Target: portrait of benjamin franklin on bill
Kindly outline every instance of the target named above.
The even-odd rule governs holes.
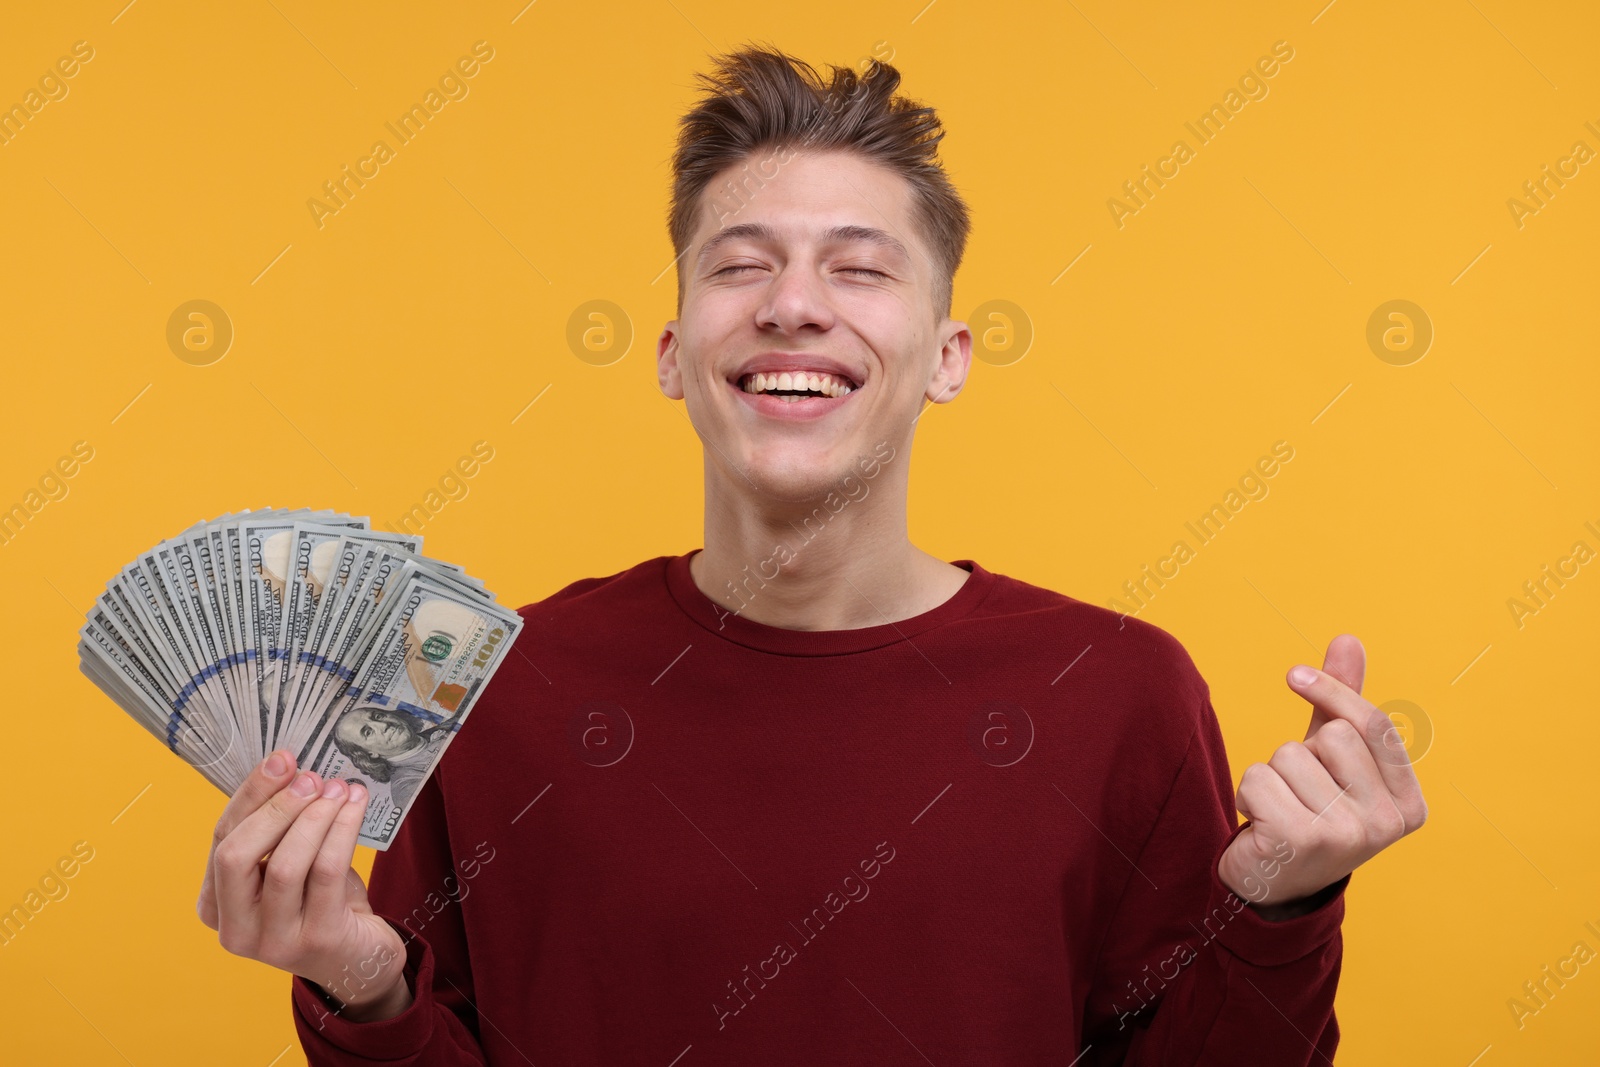
[[[361,773],[374,782],[388,785],[393,805],[403,809],[420,786],[453,732],[451,722],[432,724],[407,711],[367,705],[350,709],[340,716],[332,734],[335,747],[347,757]]]

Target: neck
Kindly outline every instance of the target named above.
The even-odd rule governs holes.
[[[691,558],[691,575],[699,590],[731,614],[768,626],[798,630],[845,630],[892,623],[928,611],[952,597],[969,573],[915,547],[906,536],[907,463],[884,464],[870,480],[857,474],[807,501],[779,501],[761,496],[742,478],[727,479],[722,470],[707,463],[704,549]]]

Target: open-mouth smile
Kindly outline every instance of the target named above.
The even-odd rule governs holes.
[[[806,420],[823,416],[840,408],[861,388],[860,384],[842,375],[818,372],[749,373],[729,382],[743,402],[760,414],[779,419]]]

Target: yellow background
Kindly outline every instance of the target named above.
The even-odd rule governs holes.
[[[286,975],[226,954],[193,914],[208,838],[224,799],[77,674],[74,630],[106,579],[137,551],[200,518],[266,504],[335,507],[389,522],[419,501],[479,439],[495,456],[423,529],[429,554],[465,565],[512,605],[700,543],[700,441],[653,379],[653,341],[675,306],[665,216],[672,137],[707,53],[767,40],[821,65],[892,54],[910,94],[938,107],[949,128],[942,157],[972,207],[976,229],[955,286],[957,319],[989,300],[1011,301],[1033,325],[1032,349],[1009,366],[977,361],[966,393],[921,420],[911,504],[913,539],[926,549],[1104,604],[1282,439],[1296,454],[1141,614],[1180,637],[1211,684],[1236,775],[1303,731],[1307,709],[1282,676],[1345,631],[1366,643],[1369,699],[1412,701],[1434,738],[1417,766],[1432,808],[1429,825],[1359,871],[1348,893],[1340,1063],[1538,1065],[1594,1062],[1600,962],[1591,962],[1519,1030],[1506,1003],[1600,927],[1593,678],[1600,566],[1592,562],[1519,628],[1506,602],[1581,540],[1600,550],[1594,329],[1600,162],[1591,162],[1519,228],[1506,202],[1600,125],[1593,5],[1506,2],[1170,5],[828,2],[778,8],[708,0],[458,5],[107,2],[7,11],[0,41],[0,105],[20,100],[81,39],[95,55],[0,153],[6,389],[0,506],[15,504],[80,439],[95,455],[0,553],[12,722],[0,904],[8,908],[81,839],[95,856],[0,955],[10,1062],[297,1064]],[[480,39],[495,49],[470,86],[320,229],[306,205]],[[1390,299],[1413,300],[1434,323],[1432,349],[1408,367],[1381,362],[1365,342],[1368,316]],[[181,362],[165,342],[168,316],[194,298],[216,302],[234,324],[232,349],[208,367]],[[636,335],[622,359],[579,359],[566,340],[572,310],[596,298],[619,304]],[[1295,55],[1208,146],[1184,131],[1281,39]],[[1196,156],[1120,229],[1106,202],[1182,137]]]

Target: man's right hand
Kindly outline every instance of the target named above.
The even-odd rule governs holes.
[[[202,923],[216,931],[225,950],[307,978],[344,1006],[339,1014],[356,1022],[393,1017],[413,1001],[403,973],[407,951],[397,931],[370,908],[365,885],[351,864],[368,797],[364,785],[332,779],[325,783],[314,771],[295,771],[291,754],[280,749],[256,767],[230,800],[217,824],[197,907]]]

